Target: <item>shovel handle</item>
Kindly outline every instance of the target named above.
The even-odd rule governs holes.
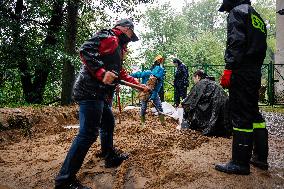
[[[132,88],[139,89],[137,90],[143,91],[144,89],[145,88],[139,85],[135,84],[122,80],[120,80],[119,83],[123,85],[128,86]]]

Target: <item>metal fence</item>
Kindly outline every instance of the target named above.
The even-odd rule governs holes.
[[[262,69],[262,74],[261,87],[259,93],[260,96],[259,101],[259,105],[284,105],[284,64],[276,64],[271,63],[267,64],[263,64]],[[209,76],[213,76],[217,82],[218,82],[222,74],[224,69],[224,65],[219,65],[202,64],[198,65],[192,65],[188,66],[190,85],[188,88],[188,93],[193,85],[192,75],[197,69],[201,69],[205,71]],[[176,71],[176,66],[165,66],[166,73],[163,87],[160,95],[162,99],[170,103],[173,103],[174,97],[173,78]],[[131,89],[126,87],[122,87],[120,91],[120,101],[123,106],[130,105],[137,105],[141,103],[137,97],[137,91]],[[115,105],[117,105],[117,96],[115,99]]]

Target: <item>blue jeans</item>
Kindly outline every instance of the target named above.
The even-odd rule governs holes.
[[[161,101],[159,96],[157,94],[157,97],[152,100],[153,102],[160,112],[163,112]],[[148,100],[146,101],[141,101],[141,109],[140,114],[141,116],[145,116],[146,113]]]
[[[79,102],[80,109],[79,112],[79,117],[80,127],[78,135],[75,137],[59,173],[55,179],[55,185],[62,185],[67,184],[71,182],[76,178],[76,174],[82,166],[84,159],[91,145],[96,141],[100,128],[101,132],[102,150],[106,151],[113,148],[113,135],[114,127],[115,123],[114,118],[110,105],[106,102],[102,100],[86,100]]]

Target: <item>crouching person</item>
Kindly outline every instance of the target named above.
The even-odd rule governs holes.
[[[182,124],[182,128],[187,128],[195,130],[201,131],[203,135],[210,136],[229,136],[231,132],[228,115],[226,108],[228,97],[222,88],[216,82],[209,79],[206,73],[201,70],[197,70],[193,75],[193,80],[195,84],[187,96],[182,103],[182,107],[184,108],[184,115]]]

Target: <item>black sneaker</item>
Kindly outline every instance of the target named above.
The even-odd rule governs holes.
[[[73,181],[72,183],[63,185],[55,186],[55,189],[91,189],[91,188],[84,186],[77,180]]]
[[[105,158],[105,167],[107,168],[111,168],[120,166],[125,159],[126,161],[129,157],[129,155],[124,153],[120,153],[116,150],[114,148],[114,150],[107,154]]]

